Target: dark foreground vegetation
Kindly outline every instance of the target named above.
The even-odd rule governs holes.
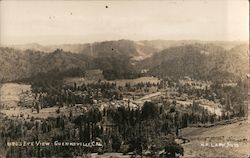
[[[242,82],[238,82],[236,86],[227,86],[217,83],[201,88],[195,88],[190,84],[183,84],[170,79],[166,79],[156,84],[150,83],[139,83],[134,85],[126,84],[123,86],[118,86],[114,83],[104,82],[100,81],[95,83],[84,84],[78,85],[75,83],[71,85],[64,85],[59,81],[55,80],[50,82],[39,81],[33,82],[32,89],[36,101],[32,104],[28,106],[25,102],[20,102],[19,106],[25,106],[29,108],[34,108],[36,113],[45,108],[52,107],[59,107],[54,113],[59,114],[56,117],[50,116],[46,118],[36,118],[28,116],[26,117],[21,115],[16,118],[1,117],[1,126],[0,137],[1,143],[7,151],[6,157],[41,157],[62,156],[70,157],[92,153],[102,154],[108,152],[118,152],[126,154],[138,155],[142,155],[150,157],[177,157],[183,155],[184,151],[183,147],[175,142],[176,139],[180,139],[185,142],[181,132],[182,128],[195,125],[213,124],[222,120],[228,120],[235,117],[241,117],[245,116],[244,104],[246,85]],[[142,106],[134,107],[133,103],[137,98],[139,93],[149,94],[152,89],[165,94],[152,100],[144,102]],[[214,102],[220,103],[224,112],[219,116],[209,111],[200,105],[201,98]],[[44,146],[8,147],[6,143],[19,140],[21,142],[50,142],[50,146]],[[98,142],[102,146],[81,147],[83,146],[56,146],[54,141],[63,142],[83,142],[88,143],[93,141]],[[178,100],[193,99],[193,102],[186,106],[179,105]],[[65,113],[60,112],[62,107],[67,107],[69,112]],[[182,96],[187,93],[188,99]],[[174,91],[165,90],[170,88]],[[131,98],[126,100],[123,98]]]

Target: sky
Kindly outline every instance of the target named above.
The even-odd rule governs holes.
[[[155,1],[151,0],[135,1],[131,0],[113,1],[90,1],[73,0],[69,1],[63,0],[46,1],[34,0],[24,0],[20,1],[10,0],[2,0],[0,3],[0,44],[16,44],[35,43],[46,44],[85,43],[99,41],[124,39],[137,40],[154,40],[158,39],[167,40],[201,40],[210,41],[214,40],[225,41],[248,41],[249,37],[249,8],[248,0],[161,0]]]

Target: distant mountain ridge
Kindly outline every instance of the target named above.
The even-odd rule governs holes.
[[[239,42],[215,42],[193,41],[163,41],[165,40],[143,41],[117,40],[119,41],[108,41],[83,44],[70,44],[45,46],[34,44],[13,46],[13,48],[5,47],[0,47],[0,81],[11,81],[34,76],[40,73],[46,73],[52,70],[56,70],[62,72],[75,68],[79,68],[83,71],[87,69],[102,69],[107,79],[128,78],[132,77],[142,69],[149,69],[150,75],[161,76],[170,76],[179,77],[186,75],[196,78],[205,79],[212,79],[219,75],[224,76],[229,76],[226,78],[242,77],[248,71],[249,67],[247,52],[248,48],[247,44]]]
[[[22,44],[6,46],[7,47],[15,48],[16,49],[25,50],[29,49],[35,51],[40,51],[48,53],[55,51],[57,49],[62,49],[67,52],[78,53],[82,53],[89,56],[93,56],[110,51],[118,52],[125,51],[124,53],[132,53],[133,56],[135,60],[142,60],[148,57],[157,52],[159,52],[165,49],[172,47],[187,45],[199,43],[197,44],[214,44],[228,50],[234,47],[243,43],[245,42],[231,41],[213,41],[215,42],[210,41],[188,40],[182,40],[178,41],[172,40],[152,40],[134,41],[122,39],[123,40],[113,41],[108,41],[89,43],[79,44],[81,43],[75,44],[69,44],[47,45],[41,45],[37,43]],[[129,50],[125,50],[126,47]]]

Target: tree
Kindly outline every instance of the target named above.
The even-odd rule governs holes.
[[[142,109],[142,117],[144,120],[157,118],[159,115],[158,109],[156,105],[154,103],[150,102],[148,102],[146,101],[143,106]]]
[[[165,148],[166,156],[171,158],[175,158],[176,156],[176,154],[180,154],[180,155],[184,156],[184,150],[182,146],[173,141],[169,141],[165,144]]]
[[[35,106],[38,114],[40,111],[40,109],[38,103],[36,101]]]
[[[111,137],[112,141],[112,149],[116,152],[118,152],[121,146],[122,140],[121,136],[117,134],[113,134]]]
[[[141,152],[142,154],[142,150],[147,148],[147,141],[145,137],[139,136],[140,137],[132,138],[129,140],[129,145],[128,152],[135,151],[140,154]]]

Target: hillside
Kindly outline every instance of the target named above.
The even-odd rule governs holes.
[[[246,42],[236,41],[209,41],[189,40],[146,40],[136,41],[128,40],[122,39],[124,40],[112,41],[107,41],[90,43],[86,43],[68,44],[47,45],[43,45],[36,43],[21,44],[15,45],[8,45],[5,47],[11,47],[17,49],[24,50],[28,49],[37,51],[50,52],[51,52],[57,49],[61,49],[75,53],[79,53],[84,50],[91,45],[101,45],[104,43],[116,43],[131,42],[135,44],[136,45],[144,45],[147,47],[154,48],[154,49],[159,51],[172,47],[187,45],[198,43],[201,44],[213,44],[221,47],[228,50],[234,47],[243,43],[246,44]]]
[[[72,53],[61,51],[63,50],[57,50],[53,52],[49,53],[45,53],[37,51],[25,50],[27,51],[22,51],[10,48],[0,48],[0,66],[1,64],[0,73],[0,80],[5,82],[7,81],[20,80],[18,79],[28,78],[36,75],[40,73],[46,73],[52,70],[65,71],[69,69],[76,68],[80,68],[84,69],[86,66],[86,62],[90,60],[90,58],[83,55],[72,54]]]
[[[102,69],[106,79],[111,79],[132,78],[137,77],[138,73],[141,69],[149,69],[150,75],[159,76],[171,76],[177,78],[185,76],[189,76],[196,79],[217,80],[222,78],[226,80],[237,80],[242,77],[248,72],[249,66],[247,54],[248,46],[245,44],[241,44],[230,42],[217,42],[191,41],[165,41],[163,40],[143,41],[117,40],[119,41],[111,41],[97,42],[89,44],[74,44],[56,45],[44,46],[37,44],[33,44],[13,46],[15,48],[0,47],[0,81],[11,81],[34,76],[40,73],[46,73],[53,70],[64,72],[73,68],[79,68],[83,70],[88,69]]]
[[[28,49],[34,51],[41,51],[47,53],[53,52],[54,51],[58,49],[61,49],[67,52],[82,54],[93,57],[106,56],[121,54],[130,56],[134,56],[137,55],[136,44],[134,41],[126,40],[119,40],[117,41],[107,41],[90,43],[82,44],[71,44],[51,45],[42,45],[35,43],[26,44],[18,45],[13,45],[9,46],[9,47],[24,51]]]
[[[184,137],[189,139],[191,141],[188,143],[183,145],[184,149],[185,152],[184,157],[220,157],[223,152],[224,157],[247,157],[249,153],[249,146],[250,148],[249,139],[249,129],[250,127],[249,120],[245,121],[243,121],[227,125],[220,126],[209,128],[188,128],[183,130],[184,136]],[[220,143],[223,144],[228,144],[226,143],[239,145],[239,147],[211,147],[217,145]],[[208,143],[208,146],[206,147],[201,146],[201,144],[206,144],[204,143]]]
[[[141,69],[149,69],[151,74],[157,76],[171,76],[176,78],[180,78],[185,76],[189,76],[196,79],[215,80],[237,80],[245,76],[248,72],[249,66],[247,53],[248,45],[240,45],[236,46],[231,49],[227,50],[223,48],[213,44],[192,44],[190,45],[186,45],[175,47],[171,47],[153,55],[153,56],[142,61],[137,64],[137,67]]]
[[[13,48],[3,47],[0,50],[1,64],[3,65],[0,71],[0,79],[4,81],[11,81],[34,76],[40,73],[46,73],[53,70],[66,71],[73,68],[90,69],[102,69],[104,74],[105,78],[110,79],[128,78],[132,78],[136,77],[132,62],[138,55],[144,58],[144,52],[151,53],[155,51],[151,49],[146,46],[138,46],[134,41],[124,40],[117,41],[111,41],[97,42],[90,44],[72,44],[44,46],[37,44],[18,45]]]
[[[190,127],[183,129],[183,137],[184,137],[190,140],[190,142],[183,145],[185,153],[184,152],[184,157],[221,157],[222,153],[224,157],[248,157],[249,155],[250,144],[249,141],[250,137],[249,133],[250,127],[250,119],[249,117],[245,120],[236,122],[231,124],[221,125],[216,126],[208,128],[202,128]],[[219,143],[224,144],[234,144],[239,146],[231,147],[212,147]],[[205,144],[206,142],[208,146],[201,146],[201,144]],[[248,111],[248,115],[249,113],[250,111]],[[249,106],[249,99],[248,104]]]

